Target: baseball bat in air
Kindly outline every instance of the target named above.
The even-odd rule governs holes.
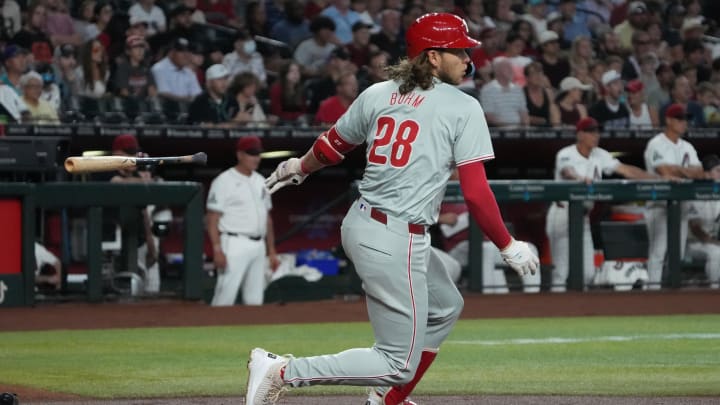
[[[66,158],[64,165],[66,170],[70,173],[85,173],[114,171],[122,169],[128,169],[136,167],[183,164],[206,164],[207,160],[207,155],[203,152],[199,152],[192,155],[165,157],[137,157],[115,156],[82,157],[76,156]]]

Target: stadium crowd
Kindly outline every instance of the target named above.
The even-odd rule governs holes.
[[[703,127],[720,125],[720,37],[717,20],[707,16],[719,16],[717,1],[689,0],[427,0],[274,0],[252,1],[212,0],[69,0],[0,0],[2,19],[0,27],[0,122],[51,124],[65,122],[204,124],[227,127],[332,124],[364,88],[387,78],[384,68],[405,54],[404,30],[424,12],[449,11],[465,17],[471,34],[484,44],[469,52],[475,68],[460,88],[478,97],[492,126],[571,126],[589,114],[607,128],[655,128],[664,124],[664,109],[673,102],[683,104],[691,115],[690,126]]]

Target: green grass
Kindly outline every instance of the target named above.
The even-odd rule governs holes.
[[[473,320],[459,323],[444,346],[438,359],[418,388],[421,394],[553,394],[576,395],[720,395],[720,315],[697,316],[548,318],[541,319]],[[247,354],[255,346],[298,356],[331,353],[352,347],[362,347],[372,344],[371,330],[367,323],[322,324],[188,328],[164,328],[0,333],[0,384],[18,384],[55,391],[95,397],[152,397],[218,395],[237,395],[244,391]],[[314,387],[293,392],[304,394],[333,393],[362,394],[362,388]],[[550,338],[579,339],[572,342],[517,342],[509,339],[546,339]]]

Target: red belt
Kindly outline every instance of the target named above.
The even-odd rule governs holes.
[[[387,224],[387,215],[384,213],[372,207],[370,213],[371,218],[372,218],[379,222],[383,224]],[[425,225],[418,224],[408,223],[408,232],[419,235],[424,235],[426,230]]]

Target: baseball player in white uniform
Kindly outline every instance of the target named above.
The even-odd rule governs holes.
[[[600,135],[600,127],[597,121],[591,117],[586,117],[577,122],[576,127],[577,143],[562,148],[556,155],[554,180],[578,180],[589,184],[602,179],[603,173],[608,174],[616,173],[630,179],[648,179],[657,177],[639,168],[622,163],[608,152],[598,146]],[[552,274],[552,281],[551,292],[566,292],[566,285],[569,272],[569,264],[568,201],[558,201],[551,204],[546,219],[546,231],[549,239],[554,267]],[[594,250],[588,214],[584,218],[583,246],[584,286],[590,285],[593,280],[595,271],[593,256]],[[587,203],[586,212],[592,210],[592,203]]]
[[[665,131],[653,137],[648,143],[644,152],[645,165],[647,170],[669,179],[705,179],[706,175],[702,168],[695,148],[688,142],[681,138],[687,129],[687,113],[684,106],[680,104],[673,104],[667,108],[665,113],[666,123]],[[647,267],[649,276],[648,289],[660,289],[667,246],[667,205],[665,201],[651,201],[646,204],[645,218],[648,231],[649,247]],[[682,209],[680,242],[681,246],[681,256],[683,255],[687,236],[687,204],[683,204]]]
[[[689,231],[688,238],[687,255],[694,259],[705,260],[705,272],[712,288],[720,288],[720,201],[713,200],[693,201],[688,204]],[[720,182],[720,157],[713,154],[703,159],[703,168],[715,182]]]
[[[278,356],[259,348],[253,349],[250,355],[246,401],[247,405],[274,404],[287,386],[297,387],[321,384],[372,386],[368,404],[402,404],[430,365],[461,312],[463,300],[447,272],[433,257],[427,227],[436,222],[453,162],[457,162],[462,190],[471,213],[483,231],[500,249],[505,260],[521,275],[539,270],[539,261],[524,242],[514,240],[507,231],[485,174],[484,161],[494,157],[489,131],[480,103],[457,88],[471,65],[465,49],[480,45],[468,36],[466,22],[453,14],[431,13],[418,18],[406,31],[408,58],[389,68],[390,80],[372,85],[360,95],[334,126],[319,136],[311,149],[301,158],[293,158],[281,163],[266,183],[272,192],[288,184],[299,184],[310,174],[326,166],[340,163],[348,151],[366,142],[367,165],[359,189],[361,196],[351,207],[342,224],[342,244],[363,282],[369,318],[374,331],[374,347],[349,349],[338,354],[298,358]]]
[[[265,178],[255,171],[259,165],[262,148],[261,140],[254,136],[248,136],[239,139],[236,146],[237,165],[226,170],[216,177],[211,184],[207,201],[207,224],[209,237],[213,245],[214,259],[218,274],[212,306],[227,306],[234,305],[240,287],[244,305],[262,305],[264,296],[265,282],[266,253],[274,270],[280,264],[274,246],[274,236],[272,222],[269,211],[272,207],[270,194],[265,184]]]

